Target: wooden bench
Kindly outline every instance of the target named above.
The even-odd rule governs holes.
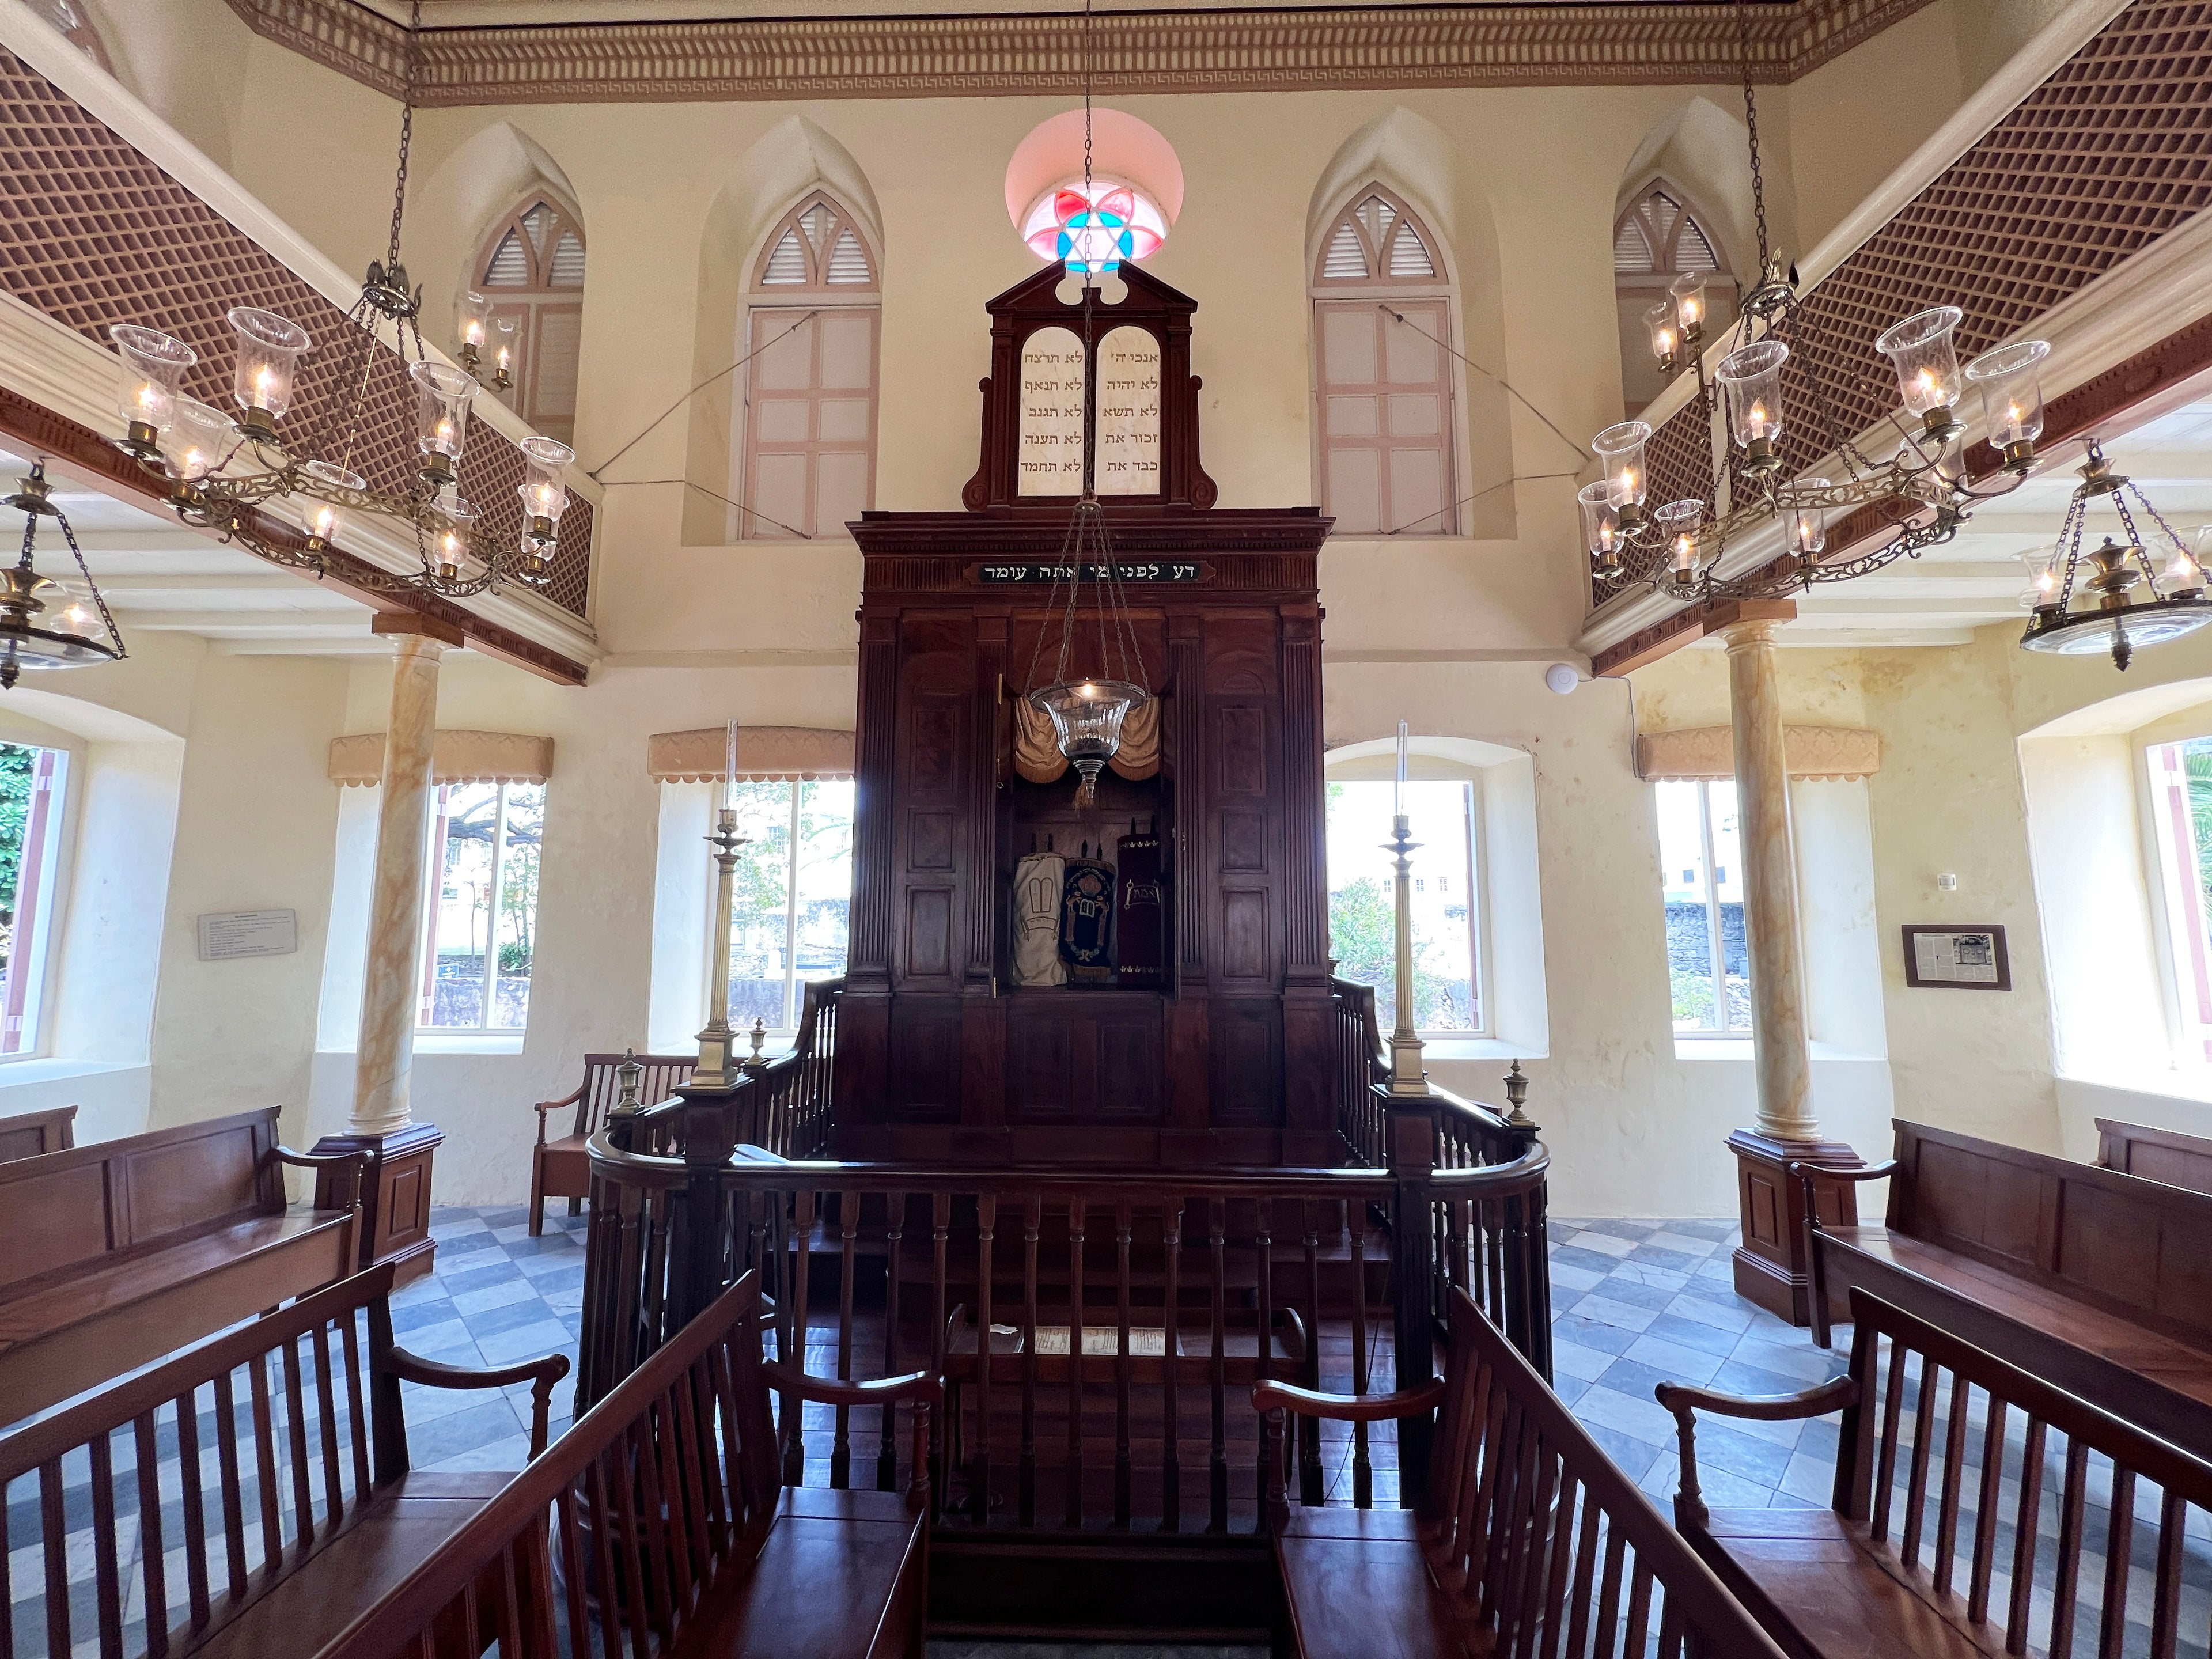
[[[2185,1572],[2197,1583],[2204,1559],[2188,1559],[2191,1512],[2212,1507],[2212,1464],[1858,1288],[1848,1303],[1855,1329],[1848,1375],[1797,1395],[1744,1400],[1682,1385],[1660,1384],[1656,1397],[1678,1419],[1681,1455],[1677,1525],[1793,1659],[1972,1659],[2000,1653],[2175,1654]],[[1700,1496],[1693,1433],[1696,1411],[1774,1422],[1840,1410],[1844,1413],[1831,1508],[1709,1511]],[[2147,1569],[2152,1579],[2142,1636],[2127,1626],[2130,1562]],[[2039,1527],[2046,1493],[2057,1501],[2056,1559],[2039,1559]],[[2083,1560],[2101,1549],[2101,1567]]]
[[[0,1422],[29,1414],[222,1328],[345,1276],[355,1264],[360,1154],[313,1158],[279,1146],[276,1108],[270,1108],[0,1164]],[[330,1172],[343,1201],[331,1209],[288,1212],[283,1166]]]
[[[1808,1228],[1815,1341],[1827,1346],[1832,1301],[1860,1286],[2081,1396],[2115,1403],[2098,1392],[2120,1381],[2122,1414],[2196,1452],[2212,1456],[2212,1198],[2142,1178],[1899,1121],[1894,1158],[1860,1171],[1817,1170],[1821,1182],[1891,1179],[1886,1225],[1841,1225],[1814,1219]],[[1793,1163],[1799,1179],[1815,1171]]]
[[[922,1374],[867,1383],[831,1383],[762,1361],[757,1273],[748,1273],[584,1416],[493,1503],[398,1583],[315,1659],[384,1659],[453,1652],[450,1632],[474,1629],[506,1659],[627,1659],[653,1653],[659,1659],[884,1659],[921,1654],[930,1503],[926,1442],[938,1383]],[[914,1409],[914,1478],[906,1493],[785,1487],[780,1484],[769,1393],[851,1407],[910,1401]]]
[[[1271,1522],[1288,1617],[1275,1649],[1308,1659],[1440,1659],[1443,1656],[1630,1654],[1716,1659],[1773,1659],[1779,1650],[1638,1489],[1613,1466],[1533,1369],[1462,1291],[1453,1291],[1446,1374],[1440,1381],[1397,1394],[1345,1397],[1267,1382],[1253,1389],[1254,1404],[1269,1414]],[[1289,1506],[1285,1489],[1282,1414],[1360,1423],[1420,1417],[1441,1407],[1422,1498],[1413,1510]]]
[[[47,1659],[96,1639],[102,1659],[293,1659],[336,1634],[496,1495],[510,1474],[411,1472],[399,1385],[488,1390],[529,1382],[533,1394],[529,1451],[544,1448],[551,1389],[569,1367],[559,1354],[494,1370],[467,1371],[416,1357],[392,1345],[386,1300],[395,1268],[388,1262],[251,1322],[0,1438],[0,1482],[24,1480],[39,1501],[10,1506],[0,1570],[4,1586],[9,1551],[37,1563],[38,1585],[15,1584],[10,1597],[42,1593],[41,1609],[14,1604],[18,1630],[43,1628]]]
[[[73,1104],[0,1118],[0,1163],[71,1149],[75,1146],[74,1122],[78,1109]]]
[[[617,1103],[619,1068],[629,1059],[640,1066],[638,1104],[648,1108],[663,1103],[692,1071],[696,1056],[586,1054],[583,1083],[568,1097],[535,1103],[538,1129],[532,1154],[529,1229],[531,1236],[542,1236],[544,1204],[549,1198],[567,1198],[570,1216],[580,1214],[582,1200],[589,1195],[591,1175],[586,1142],[605,1123],[606,1114]],[[548,1114],[570,1106],[575,1109],[570,1133],[548,1140]]]
[[[2097,1166],[2202,1194],[2212,1194],[2212,1140],[2177,1132],[2100,1118],[2094,1121],[2100,1133]]]

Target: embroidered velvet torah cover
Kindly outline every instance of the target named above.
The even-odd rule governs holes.
[[[1152,989],[1162,984],[1164,928],[1164,884],[1161,871],[1161,844],[1155,833],[1126,835],[1117,841],[1115,863],[1119,882],[1119,901],[1116,924],[1116,982],[1124,987]]]
[[[1071,978],[1079,983],[1111,983],[1113,975],[1113,929],[1116,878],[1112,865],[1084,856],[1066,859],[1060,945],[1060,955],[1071,968]]]

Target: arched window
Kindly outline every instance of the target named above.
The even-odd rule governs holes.
[[[1452,358],[1449,348],[1455,336],[1449,280],[1439,243],[1399,199],[1377,186],[1358,193],[1334,223],[1319,253],[1313,285],[1317,413],[1317,468],[1322,509],[1335,517],[1337,534],[1457,534]]]
[[[32,13],[51,26],[104,70],[112,73],[112,68],[101,39],[93,25],[84,0],[28,0]]]
[[[862,233],[839,204],[818,192],[801,202],[769,236],[753,275],[752,293],[743,319],[738,354],[748,358],[738,387],[737,497],[744,506],[732,511],[735,535],[745,538],[834,537],[872,501],[880,306],[878,265]]]
[[[1645,312],[1667,296],[1668,286],[1676,276],[1692,272],[1708,275],[1706,338],[1709,343],[1735,321],[1736,292],[1721,244],[1686,204],[1686,194],[1662,179],[1632,198],[1614,227],[1613,253],[1622,356],[1624,395],[1628,414],[1634,415],[1663,390],[1669,378],[1662,374],[1651,349]]]
[[[497,224],[479,250],[471,274],[473,285],[492,300],[491,320],[512,319],[515,326],[513,388],[498,395],[541,433],[567,441],[574,436],[586,253],[583,230],[574,214],[547,195],[532,194]],[[490,373],[490,349],[487,347],[485,374]]]

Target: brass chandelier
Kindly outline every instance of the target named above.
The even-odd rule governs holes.
[[[2132,480],[2114,471],[2098,443],[2091,441],[2057,544],[2027,560],[2033,580],[2031,617],[2021,644],[2027,649],[2063,655],[2088,654],[2108,649],[2117,669],[2125,671],[2137,646],[2160,643],[2194,631],[2212,621],[2201,556],[2212,550],[2212,526],[2201,530],[2194,553]],[[2085,553],[2081,545],[2092,503],[2110,507],[2118,520],[2123,541],[2104,534],[2100,545]],[[2129,502],[2152,521],[2166,547],[2164,569],[2159,569]]]
[[[392,209],[386,258],[372,262],[340,334],[339,392],[321,422],[301,435],[281,427],[294,400],[297,365],[314,343],[297,323],[270,311],[240,306],[227,313],[237,340],[233,388],[238,416],[184,394],[180,380],[198,356],[186,343],[151,329],[120,323],[107,331],[122,362],[118,409],[127,428],[118,445],[167,485],[167,501],[180,518],[283,567],[326,574],[338,531],[352,514],[386,520],[412,538],[418,567],[396,574],[356,562],[346,575],[354,586],[465,599],[513,583],[542,589],[551,575],[561,518],[569,501],[563,477],[574,453],[567,445],[537,434],[522,439],[524,529],[513,544],[495,544],[475,532],[481,510],[462,494],[462,462],[487,314],[480,295],[468,295],[460,356],[466,368],[429,356],[420,337],[421,288],[411,287],[400,256],[421,4],[412,5]],[[373,444],[366,407],[386,330],[415,393],[416,473],[398,490],[372,487],[356,467]],[[263,517],[260,509],[280,503],[292,507],[304,536]],[[512,385],[503,346],[493,386]]]
[[[1645,447],[1653,428],[1632,418],[1605,428],[1591,442],[1605,475],[1578,495],[1585,543],[1599,580],[1639,581],[1654,592],[1691,601],[1782,598],[1817,583],[1852,580],[1952,538],[1979,501],[2010,493],[2033,466],[2044,420],[2039,369],[2050,348],[2038,340],[2008,343],[1960,366],[1953,337],[1962,311],[1942,305],[1903,319],[1874,343],[1892,364],[1911,423],[1893,415],[1900,443],[1889,459],[1877,461],[1841,431],[1823,385],[1790,350],[1799,300],[1795,267],[1769,243],[1748,49],[1741,53],[1760,278],[1740,304],[1731,349],[1709,378],[1702,353],[1706,312],[1704,275],[1678,276],[1665,299],[1644,313],[1652,349],[1662,373],[1672,374],[1685,357],[1695,371],[1708,430],[1717,408],[1726,415],[1727,447],[1713,458],[1711,498],[1648,503]],[[1782,453],[1785,386],[1797,408],[1812,410],[1826,453],[1835,456],[1844,477],[1788,477]],[[1969,384],[1980,390],[1990,443],[2002,450],[2002,483],[1990,489],[1973,488],[1955,448],[1965,429],[1956,413]],[[1848,560],[1823,560],[1828,520],[1841,511],[1874,505],[1898,526],[1890,539]],[[1720,567],[1729,549],[1780,532],[1781,556],[1750,571],[1723,575]],[[1735,8],[1740,46],[1747,36],[1741,0]]]

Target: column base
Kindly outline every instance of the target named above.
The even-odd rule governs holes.
[[[1863,1160],[1848,1144],[1778,1139],[1752,1127],[1734,1132],[1725,1142],[1736,1157],[1741,1242],[1732,1258],[1735,1291],[1780,1318],[1801,1328],[1811,1324],[1811,1297],[1802,1187],[1787,1176],[1786,1165],[1793,1160],[1838,1170],[1863,1169]],[[1856,1224],[1856,1184],[1821,1181],[1815,1182],[1820,1218],[1825,1225]],[[1831,1315],[1847,1319],[1847,1310]]]
[[[359,1268],[362,1270],[389,1261],[395,1264],[394,1288],[429,1273],[434,1261],[434,1243],[429,1233],[433,1158],[444,1136],[433,1124],[416,1122],[384,1134],[341,1133],[322,1137],[312,1150],[319,1155],[358,1152],[368,1152],[370,1164],[363,1185]],[[316,1201],[319,1206],[325,1203],[325,1178],[318,1175]]]

